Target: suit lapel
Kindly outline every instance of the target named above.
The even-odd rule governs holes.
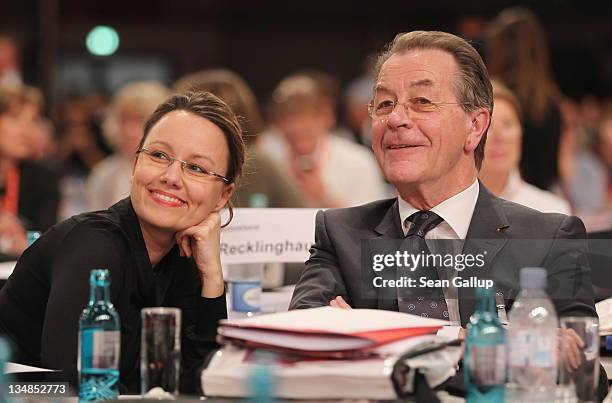
[[[387,211],[383,218],[374,230],[377,234],[373,239],[391,239],[395,240],[402,239],[404,235],[402,229],[400,220],[398,199],[395,200],[395,201]],[[398,311],[397,296],[395,288],[380,288],[378,291],[378,309],[394,311]],[[395,272],[392,273],[388,270],[384,270],[383,273],[384,278],[391,278],[395,279]]]
[[[484,264],[482,268],[475,267],[465,270],[459,274],[464,279],[469,277],[488,278],[491,264],[497,255],[507,242],[507,237],[505,232],[510,226],[505,215],[499,205],[499,199],[492,195],[479,181],[479,194],[466,238],[463,250],[463,255],[470,255],[484,254]],[[475,308],[475,289],[471,287],[460,287],[459,292],[459,306],[462,326],[466,325]]]

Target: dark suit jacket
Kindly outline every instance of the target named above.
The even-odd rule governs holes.
[[[465,269],[461,274],[463,278],[474,276],[495,280],[496,288],[503,293],[508,310],[520,289],[518,272],[523,267],[545,267],[548,271],[548,293],[553,300],[559,316],[597,316],[594,308],[592,287],[586,251],[586,234],[584,226],[580,219],[559,214],[546,214],[493,196],[481,183],[479,195],[463,248],[463,254],[477,254],[487,250],[484,268]],[[398,207],[398,202],[396,198],[378,201],[357,207],[322,211],[317,214],[315,243],[311,249],[311,255],[293,294],[290,309],[308,308],[328,305],[330,300],[340,295],[354,308],[397,310],[397,300],[389,289],[374,288],[371,282],[365,281],[362,269],[361,242],[365,239],[393,240],[403,238]],[[459,288],[459,304],[462,326],[466,324],[475,308],[475,288]],[[364,266],[365,272],[372,269]]]

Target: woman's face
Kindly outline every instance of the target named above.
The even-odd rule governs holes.
[[[169,167],[155,163],[144,153],[140,153],[134,163],[131,190],[131,201],[142,226],[146,226],[149,231],[177,232],[201,223],[212,211],[221,211],[233,193],[235,184],[228,185],[218,178],[211,176],[196,178],[184,173],[180,162],[176,161]],[[160,151],[174,158],[198,165],[205,169],[226,176],[227,172],[229,152],[224,134],[218,127],[206,119],[185,111],[173,111],[161,118],[150,131],[144,145],[149,151]]]
[[[506,174],[518,167],[521,156],[521,150],[522,130],[520,121],[517,113],[511,103],[502,98],[495,98],[491,125],[488,132],[485,150],[485,157],[483,162],[482,171],[487,170],[493,171],[500,174]]]
[[[0,156],[14,160],[21,160],[30,157],[33,152],[32,143],[35,135],[39,129],[38,123],[39,113],[38,109],[35,105],[25,104],[11,109],[0,115]]]

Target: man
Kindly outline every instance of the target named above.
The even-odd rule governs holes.
[[[483,159],[486,136],[493,107],[492,90],[487,71],[480,56],[466,41],[447,33],[417,31],[398,35],[387,50],[379,58],[375,71],[375,93],[370,106],[372,119],[373,149],[384,175],[397,191],[399,197],[352,208],[323,211],[317,215],[315,241],[310,258],[292,297],[290,309],[329,305],[347,308],[367,308],[397,310],[446,319],[464,327],[475,308],[475,287],[457,286],[451,282],[441,290],[412,287],[412,294],[377,286],[371,281],[372,269],[362,258],[364,241],[392,242],[405,237],[416,239],[418,249],[427,251],[432,239],[454,239],[460,242],[463,255],[481,255],[485,266],[465,269],[459,274],[464,278],[493,279],[508,308],[520,290],[518,270],[527,266],[545,267],[548,271],[548,293],[553,298],[559,316],[581,315],[596,316],[589,268],[586,259],[585,228],[579,219],[558,214],[545,214],[495,197],[476,180]],[[420,269],[415,271],[427,280],[444,280],[444,272]],[[427,244],[418,243],[419,237],[428,240]],[[418,291],[428,291],[426,298]],[[438,306],[433,311],[428,305]]]
[[[265,149],[286,169],[299,188],[308,206],[317,207],[340,207],[355,206],[387,195],[384,181],[371,152],[364,147],[348,140],[332,134],[332,130],[335,125],[334,91],[330,90],[334,81],[323,73],[311,72],[294,74],[282,80],[273,92],[270,110],[270,119],[276,130],[261,137],[261,147]]]

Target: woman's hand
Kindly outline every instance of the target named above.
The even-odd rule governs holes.
[[[175,238],[182,256],[187,257],[193,257],[202,277],[202,297],[209,298],[214,298],[223,294],[224,288],[224,282],[220,259],[220,238],[221,218],[219,213],[213,212],[198,225],[188,228],[176,234]]]

